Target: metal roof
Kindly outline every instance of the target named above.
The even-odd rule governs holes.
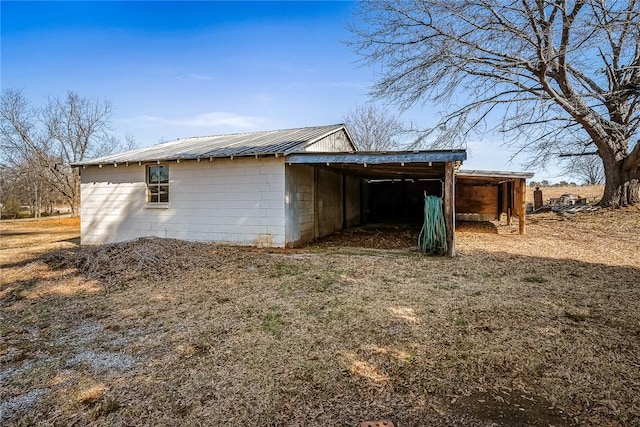
[[[392,151],[388,152],[372,151],[339,152],[335,153],[313,153],[313,152],[290,154],[287,158],[287,163],[294,163],[309,164],[318,163],[356,163],[383,164],[409,162],[436,162],[463,161],[467,159],[466,150],[462,149],[455,149],[451,150],[426,150],[404,151]]]
[[[464,180],[462,181],[481,183],[497,183],[517,179],[528,179],[533,177],[535,173],[529,172],[521,172],[499,171],[477,170],[459,170],[456,175],[458,180]]]
[[[351,142],[349,133],[344,124],[219,135],[186,138],[134,150],[75,163],[72,166],[183,160],[192,160],[209,158],[276,155],[287,156],[287,164],[313,164],[371,179],[428,178],[441,175],[444,171],[443,162],[461,162],[467,159],[466,149],[374,152],[357,151],[349,152],[304,152],[305,148],[327,136],[339,131],[344,131]],[[531,178],[535,174],[528,172],[517,172],[470,170],[459,170],[456,175],[460,180],[491,183],[520,178]]]
[[[96,165],[118,163],[181,160],[195,160],[199,158],[213,158],[237,156],[282,155],[304,150],[305,147],[335,132],[343,130],[349,135],[344,124],[289,129],[218,135],[186,138],[134,150],[75,163],[71,166]]]
[[[523,172],[501,171],[477,170],[466,170],[460,169],[457,174],[458,176],[473,177],[492,177],[515,178],[532,178],[535,174],[532,172]]]
[[[313,153],[309,152],[292,154],[287,157],[286,162],[292,164],[309,164],[342,172],[368,179],[422,179],[439,178],[444,175],[444,162],[455,162],[467,160],[466,150],[455,149],[453,150],[427,150],[388,152],[365,152]]]

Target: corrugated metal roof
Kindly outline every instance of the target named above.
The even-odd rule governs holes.
[[[517,179],[528,179],[533,177],[535,173],[529,172],[494,171],[482,170],[459,170],[457,173],[457,181],[469,185],[496,185],[508,181],[513,181]]]
[[[467,160],[466,150],[459,149],[451,150],[422,150],[410,151],[368,152],[358,151],[354,152],[298,153],[287,156],[286,162],[292,164],[313,164],[369,179],[424,179],[439,178],[444,175],[444,162],[455,162]]]
[[[305,147],[322,138],[335,132],[342,130],[348,133],[343,124],[289,129],[197,137],[181,139],[153,146],[88,160],[73,164],[73,166],[92,165],[117,163],[179,160],[191,160],[199,158],[287,154],[302,151]]]
[[[535,174],[531,172],[522,172],[500,171],[478,170],[462,170],[462,169],[457,172],[457,177],[472,178],[480,178],[521,179],[525,179],[532,178]]]
[[[359,151],[351,153],[298,153],[288,156],[287,163],[315,164],[332,163],[359,164],[359,163],[378,164],[399,163],[403,162],[412,163],[462,161],[467,159],[466,149],[453,149],[451,150],[431,150],[399,151],[379,152],[371,151],[367,152],[363,151]]]

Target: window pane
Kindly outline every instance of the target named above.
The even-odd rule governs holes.
[[[147,169],[148,202],[149,203],[169,203],[169,165],[155,165],[153,166],[148,166]]]
[[[170,182],[169,181],[169,167],[166,165],[162,165],[158,166],[148,166],[148,184],[166,183]]]
[[[149,202],[153,203],[157,203],[159,199],[159,187],[156,185],[150,185],[149,188]]]
[[[168,203],[169,201],[169,186],[163,185],[164,186],[159,186],[159,202]]]
[[[158,183],[168,183],[169,181],[169,167],[166,165],[162,165],[164,166],[159,166],[159,175],[158,179],[159,179]]]
[[[149,184],[157,182],[157,170],[155,166],[151,166],[147,168],[148,174],[147,180]]]

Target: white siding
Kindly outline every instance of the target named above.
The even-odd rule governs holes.
[[[246,245],[283,247],[285,243],[285,183],[283,158],[238,158],[209,161],[170,162],[170,201],[167,208],[154,208],[146,203],[145,165],[90,167],[82,170],[81,237],[82,244],[96,244],[121,241],[147,236],[154,236],[199,241],[215,241]]]
[[[326,152],[355,151],[355,149],[350,143],[346,133],[342,129],[341,131],[333,133],[325,137],[306,147],[304,151],[311,152]]]

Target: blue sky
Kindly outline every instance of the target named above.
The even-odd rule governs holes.
[[[148,1],[74,2],[15,2],[1,1],[1,87],[22,89],[34,103],[40,103],[48,96],[64,95],[70,89],[83,96],[107,98],[113,103],[113,134],[121,138],[128,134],[141,146],[191,136],[341,123],[347,111],[369,100],[368,87],[374,82],[376,70],[358,63],[359,58],[346,43],[352,36],[345,26],[353,21],[356,2],[167,2]],[[497,142],[472,140],[468,142],[469,159],[463,166],[468,169],[521,170],[522,158],[509,163],[509,152]],[[402,113],[400,119],[426,127],[433,124],[437,109],[421,106]],[[543,179],[548,174],[538,173],[534,179]]]

